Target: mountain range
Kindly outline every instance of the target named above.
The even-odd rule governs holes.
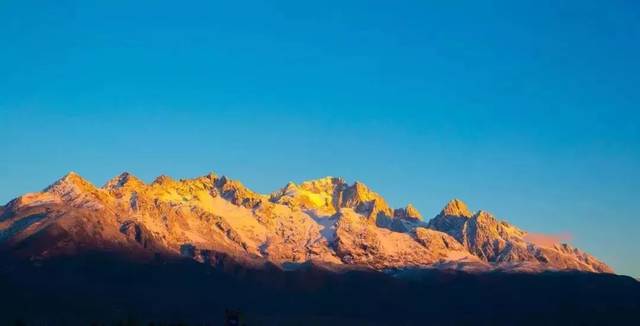
[[[163,175],[148,184],[129,173],[122,173],[98,187],[72,172],[38,192],[23,194],[0,208],[0,324],[32,325],[187,325],[220,325],[230,313],[244,325],[566,325],[637,324],[640,305],[640,281],[613,273],[612,269],[594,257],[574,247],[527,232],[484,211],[471,212],[463,201],[454,198],[429,220],[412,205],[393,209],[382,196],[360,182],[348,183],[342,178],[327,177],[298,184],[291,182],[269,194],[256,193],[238,181],[213,174],[179,181]]]
[[[260,194],[244,186],[241,182],[211,173],[194,179],[176,180],[164,175],[147,184],[129,173],[122,173],[98,188],[76,173],[71,172],[39,192],[25,194],[0,207],[0,250],[8,255],[37,261],[91,252],[117,253],[142,260],[151,260],[157,257],[185,257],[213,266],[229,259],[247,266],[258,267],[268,264],[286,270],[309,262],[336,271],[348,269],[367,269],[386,272],[415,268],[450,269],[474,272],[500,271],[521,272],[535,272],[569,270],[602,273],[614,273],[611,268],[594,257],[565,243],[542,243],[529,236],[528,232],[497,218],[487,211],[471,212],[462,200],[455,199],[446,204],[440,213],[428,220],[411,204],[401,208],[392,209],[382,196],[360,182],[348,183],[343,178],[327,177],[298,184],[291,182],[270,194]]]

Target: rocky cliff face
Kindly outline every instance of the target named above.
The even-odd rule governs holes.
[[[470,252],[484,261],[504,266],[514,266],[520,268],[538,270],[550,267],[557,269],[572,269],[599,272],[613,272],[610,268],[593,257],[566,244],[539,245],[526,240],[526,232],[504,221],[497,220],[494,216],[487,212],[481,211],[471,214],[464,203],[457,199],[452,201],[433,219],[429,223],[430,228],[446,233],[452,236]]]
[[[329,177],[297,184],[291,183],[269,195],[255,193],[237,181],[211,174],[194,179],[176,180],[162,175],[148,185],[127,172],[110,180],[102,187],[96,187],[75,173],[70,173],[40,192],[25,194],[0,208],[0,250],[10,254],[35,260],[90,251],[108,251],[148,259],[158,255],[182,255],[204,262],[213,263],[225,256],[249,265],[273,263],[284,267],[310,261],[338,266],[360,266],[380,270],[416,267],[453,268],[476,270],[501,269],[531,271],[565,269],[599,272],[611,272],[610,268],[593,257],[566,244],[539,245],[527,241],[525,232],[482,211],[472,214],[461,200],[452,200],[437,216],[427,223],[412,205],[393,210],[380,195],[359,182],[348,184],[343,179]]]

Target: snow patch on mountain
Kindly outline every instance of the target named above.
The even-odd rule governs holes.
[[[159,253],[190,257],[201,262],[211,262],[230,257],[247,265],[273,264],[298,268],[308,262],[335,267],[387,269],[438,268],[481,271],[493,269],[518,271],[575,270],[598,272],[613,272],[609,267],[592,256],[564,243],[543,243],[531,239],[531,234],[497,218],[485,211],[471,212],[465,203],[458,199],[451,200],[437,216],[427,222],[412,204],[393,210],[381,195],[359,182],[349,184],[340,178],[327,177],[298,184],[292,183],[268,195],[254,192],[238,181],[212,173],[193,179],[176,180],[162,175],[148,185],[126,171],[115,177],[99,189],[73,171],[40,192],[25,194],[0,208],[0,250],[29,257],[40,258],[89,250],[106,250],[151,257]]]

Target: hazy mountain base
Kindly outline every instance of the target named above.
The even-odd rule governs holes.
[[[640,283],[629,277],[613,275],[574,272],[516,273],[467,273],[455,271],[413,269],[397,270],[393,274],[361,270],[330,272],[321,266],[306,264],[293,271],[283,271],[274,265],[266,265],[259,269],[252,269],[229,261],[214,267],[188,259],[160,258],[144,263],[112,254],[96,253],[70,257],[60,257],[46,261],[20,261],[4,258],[0,263],[0,322],[4,324],[17,320],[33,324],[89,324],[95,322],[109,323],[120,320],[136,321],[141,324],[154,322],[222,325],[225,308],[241,310],[247,325],[436,325],[469,324],[477,325],[552,324],[574,325],[633,324],[640,322]]]

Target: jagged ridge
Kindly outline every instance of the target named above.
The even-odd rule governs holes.
[[[89,250],[113,251],[144,258],[160,255],[183,255],[207,263],[229,256],[245,264],[257,265],[269,262],[284,267],[309,261],[335,265],[362,266],[379,270],[415,267],[459,268],[473,270],[500,269],[530,271],[568,269],[595,272],[613,272],[608,266],[589,255],[566,244],[542,245],[527,241],[525,232],[483,211],[471,213],[463,201],[456,199],[448,203],[439,215],[427,222],[413,205],[393,210],[381,196],[360,182],[349,184],[342,178],[328,177],[296,184],[291,182],[281,189],[268,195],[256,193],[239,182],[213,173],[193,179],[177,180],[162,175],[149,184],[126,172],[114,177],[99,189],[73,171],[40,192],[25,194],[0,208],[0,249],[18,256],[39,259],[60,255],[70,255]]]

